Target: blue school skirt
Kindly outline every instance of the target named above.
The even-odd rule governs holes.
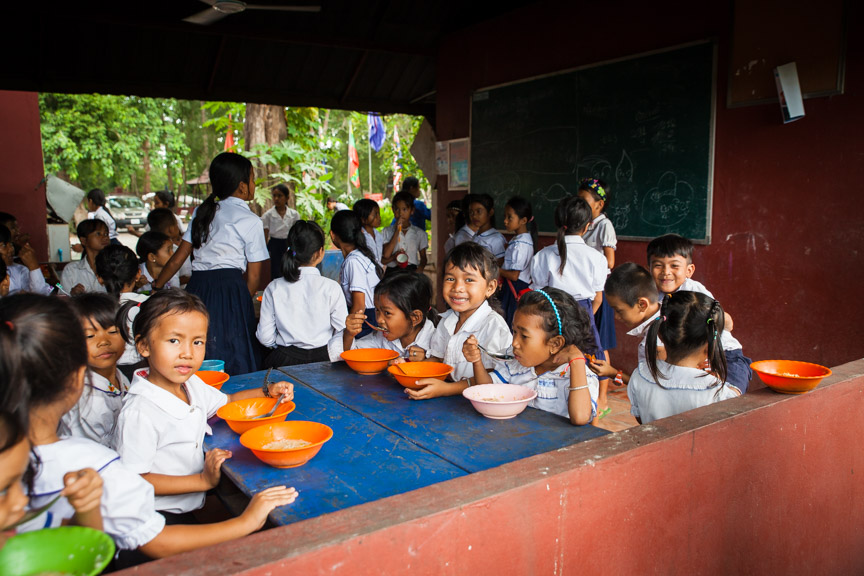
[[[205,271],[194,271],[188,284],[186,290],[202,299],[209,313],[209,324],[205,358],[225,360],[225,372],[232,376],[257,371],[260,364],[259,349],[255,335],[257,325],[252,299],[242,273],[239,269],[230,268]]]
[[[608,303],[605,293],[603,291],[603,299],[600,307],[594,317],[597,328],[600,338],[600,343],[604,350],[610,350],[616,348],[617,344],[614,322],[614,311]]]
[[[283,258],[288,246],[287,238],[283,239],[273,238],[271,237],[267,243],[267,247],[270,257],[271,277],[271,281],[282,277],[282,268]]]
[[[748,357],[744,356],[741,349],[729,350],[724,351],[727,363],[727,377],[726,381],[740,390],[742,394],[746,393],[753,375],[750,365],[753,361]]]
[[[512,327],[513,317],[518,304],[518,300],[522,292],[529,288],[529,284],[521,280],[511,281],[505,278],[501,292],[501,303],[504,313],[504,317],[508,326]]]
[[[583,353],[593,354],[595,356],[599,359],[603,359],[604,348],[603,348],[598,330],[594,320],[592,301],[589,299],[585,299],[581,300],[577,300],[577,304],[583,307],[588,313],[591,325],[591,329],[595,340],[595,350],[582,350]]]
[[[377,320],[374,306],[371,308],[367,308],[365,311],[367,321],[374,326],[378,327]],[[359,334],[355,336],[355,340],[356,339],[360,338],[374,331],[369,325],[364,323],[363,328]]]

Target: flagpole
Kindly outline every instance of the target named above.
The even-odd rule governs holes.
[[[371,144],[371,138],[367,138],[367,146],[369,171],[370,177],[369,175],[370,194],[373,193],[372,184],[372,167]]]

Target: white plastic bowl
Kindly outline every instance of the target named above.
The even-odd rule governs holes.
[[[526,407],[537,395],[536,391],[523,386],[508,384],[484,384],[466,388],[463,392],[463,396],[469,400],[477,411],[488,418],[497,419],[508,419],[514,417],[523,411]]]

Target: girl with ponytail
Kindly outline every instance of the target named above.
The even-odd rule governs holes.
[[[377,327],[374,305],[374,290],[383,275],[383,270],[376,260],[374,254],[367,245],[362,230],[362,222],[356,212],[343,210],[335,213],[331,221],[330,237],[334,245],[341,250],[344,260],[340,270],[340,282],[351,314],[365,313],[367,323],[357,337],[361,337],[372,331],[371,326]]]
[[[265,368],[295,365],[329,360],[327,344],[330,339],[344,329],[347,310],[345,299],[338,283],[321,275],[316,266],[324,259],[324,231],[315,222],[301,220],[294,223],[287,235],[285,252],[282,261],[282,277],[270,282],[262,297],[259,322],[256,335],[260,343],[270,350],[264,361]]]
[[[151,285],[155,291],[163,288],[177,272],[189,256],[193,255],[192,276],[185,290],[200,297],[206,306],[210,318],[206,353],[208,358],[225,360],[225,371],[232,375],[254,372],[259,367],[258,347],[254,341],[256,326],[252,297],[257,291],[264,262],[269,258],[262,221],[250,209],[247,204],[255,195],[254,171],[251,162],[241,155],[225,152],[214,158],[208,171],[213,191],[196,210],[179,246],[156,280]]]
[[[513,317],[521,294],[529,289],[531,281],[531,273],[530,269],[531,261],[539,246],[537,226],[533,216],[532,206],[528,200],[518,196],[509,199],[505,208],[504,224],[507,231],[513,235],[507,246],[502,267],[500,273],[505,282],[502,292],[502,306],[504,310],[504,317],[508,325],[512,326]]]

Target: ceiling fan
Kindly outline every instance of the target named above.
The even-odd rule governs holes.
[[[210,6],[210,8],[183,19],[184,21],[200,25],[209,25],[218,21],[230,15],[240,13],[247,10],[278,11],[293,12],[303,12],[316,13],[321,11],[321,5],[299,5],[285,6],[252,4],[248,4],[241,0],[200,0],[201,2]]]

